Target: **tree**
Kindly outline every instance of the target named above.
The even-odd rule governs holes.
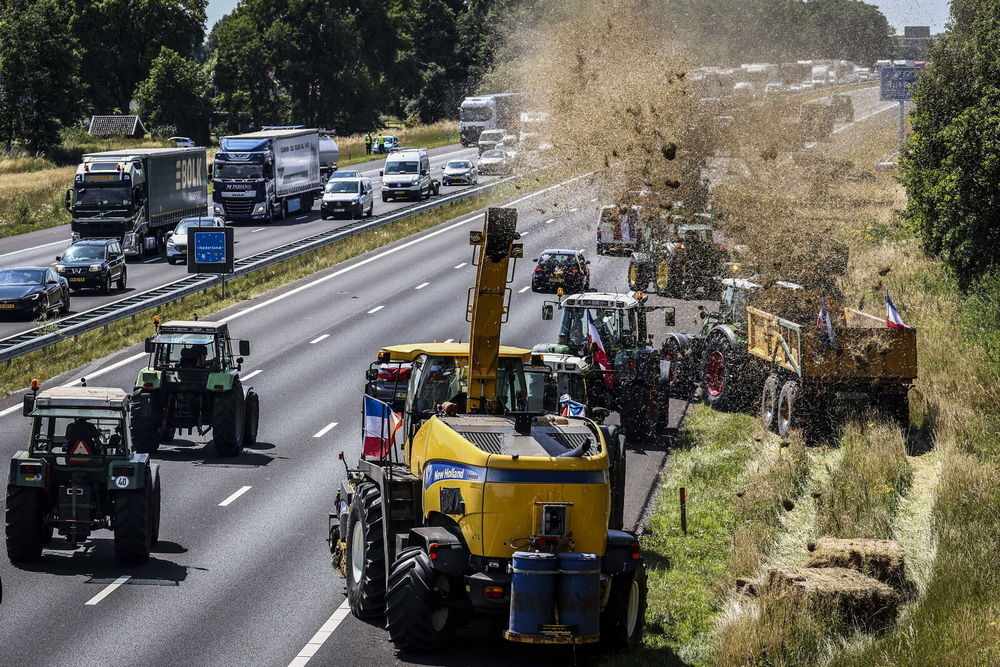
[[[153,60],[148,77],[137,86],[135,97],[140,109],[140,113],[155,134],[181,134],[192,138],[201,143],[207,143],[209,136],[209,125],[211,110],[209,95],[209,82],[200,65],[193,60],[182,56],[168,47],[162,47],[158,56]]]
[[[80,61],[78,45],[72,34],[72,17],[59,0],[6,0],[0,4],[0,96],[0,139],[9,152],[16,140],[32,153],[42,150],[57,142],[60,125],[75,121],[80,105],[78,73]]]
[[[97,112],[127,111],[137,84],[148,76],[152,62],[165,46],[185,57],[193,57],[203,39],[207,0],[76,0],[75,32],[84,52],[81,75],[88,86],[90,103]]]
[[[996,88],[1000,75],[1000,0],[953,0],[950,30],[932,46],[930,61],[912,94],[916,107],[911,117],[913,131],[905,146],[901,164],[901,177],[909,196],[905,217],[919,236],[926,252],[941,258],[954,272],[963,289],[969,289],[984,275],[1000,268],[1000,196],[1000,89]]]

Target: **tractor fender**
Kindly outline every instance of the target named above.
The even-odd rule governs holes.
[[[10,461],[9,485],[14,486],[25,487],[44,488],[47,482],[49,475],[49,466],[47,461],[43,459],[39,459],[29,458],[28,452],[24,451],[17,451]],[[39,466],[40,472],[36,473],[32,473],[22,472],[19,465],[21,463],[25,463]]]
[[[149,467],[148,460],[148,454],[137,453],[127,460],[112,460],[107,465],[107,489],[114,491],[132,491],[141,489],[145,487],[145,470]]]
[[[637,265],[643,265],[651,263],[653,259],[650,253],[644,252],[632,252],[631,255],[631,261]]]
[[[229,371],[225,372],[213,372],[209,374],[206,384],[206,389],[209,391],[221,392],[226,391],[230,391],[233,387],[236,376],[235,372]]]
[[[629,573],[636,569],[640,560],[632,556],[638,552],[633,550],[639,541],[637,537],[631,533],[618,530],[609,530],[607,536],[606,553],[602,563],[602,573],[612,576]]]
[[[728,342],[729,345],[735,350],[739,350],[739,345],[735,334],[729,325],[721,324],[712,328],[705,337],[706,340],[710,338],[724,337]]]
[[[452,528],[443,526],[423,526],[411,529],[407,541],[407,547],[418,547],[431,555],[432,549],[431,545],[435,545],[431,559],[432,568],[448,575],[461,576],[468,570],[468,551],[457,525]]]
[[[144,368],[138,372],[134,387],[138,390],[142,389],[150,391],[155,390],[160,388],[162,384],[162,372],[158,370],[149,368]]]

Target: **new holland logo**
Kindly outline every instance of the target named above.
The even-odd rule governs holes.
[[[429,463],[425,470],[424,477],[425,487],[429,487],[437,482],[454,481],[480,481],[482,478],[479,471],[475,468],[457,464],[441,463]]]

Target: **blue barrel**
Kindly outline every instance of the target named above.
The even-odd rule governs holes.
[[[558,560],[555,554],[528,552],[515,552],[513,556],[513,569],[510,596],[509,632],[519,634],[539,634],[541,625],[553,623],[555,606],[555,591]]]
[[[559,617],[559,624],[576,627],[578,637],[596,639],[599,634],[600,590],[600,557],[595,553],[559,553],[559,574],[557,592],[557,602]]]

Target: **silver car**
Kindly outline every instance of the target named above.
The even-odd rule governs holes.
[[[512,173],[513,169],[513,164],[506,152],[500,150],[490,150],[483,153],[478,165],[479,173],[485,175],[489,174],[504,175],[508,175]]]
[[[194,217],[182,219],[167,238],[166,245],[166,259],[169,264],[181,263],[186,261],[187,253],[188,227],[225,227],[225,223],[222,217],[209,217]]]
[[[478,183],[478,169],[472,161],[468,160],[451,160],[443,167],[442,181],[443,185],[473,185]]]
[[[352,218],[357,218],[373,215],[374,200],[372,182],[367,178],[345,178],[329,180],[325,188],[321,205],[321,216],[324,220],[331,216],[346,215]]]

